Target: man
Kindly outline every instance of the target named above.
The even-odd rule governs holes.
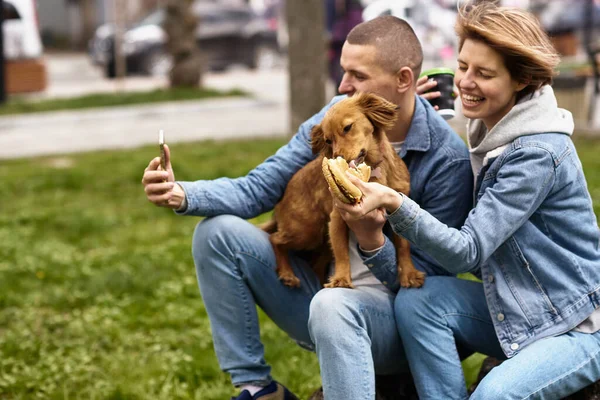
[[[399,289],[393,245],[379,226],[379,234],[366,237],[360,233],[372,231],[372,226],[355,224],[351,238],[352,275],[355,289],[322,289],[318,278],[300,254],[291,254],[290,260],[301,285],[299,289],[289,288],[280,282],[275,271],[275,259],[267,234],[245,220],[272,209],[282,195],[291,176],[313,158],[310,145],[310,132],[332,105],[344,96],[339,96],[317,114],[302,124],[294,137],[283,147],[244,177],[235,179],[221,178],[213,181],[175,182],[171,164],[167,161],[167,171],[158,171],[159,158],[152,160],[144,174],[143,181],[148,199],[157,205],[173,208],[180,214],[210,217],[198,224],[193,237],[193,253],[200,289],[211,323],[215,349],[221,368],[231,376],[232,383],[241,389],[238,399],[296,399],[281,383],[272,380],[260,339],[256,305],[260,306],[271,319],[303,347],[316,351],[320,363],[324,394],[327,399],[374,398],[375,374],[394,374],[406,370],[405,358],[394,320],[394,293]],[[416,80],[422,65],[422,51],[417,37],[405,21],[390,15],[357,25],[350,33],[343,47],[341,61],[344,75],[338,91],[350,97],[358,91],[375,93],[398,105],[398,121],[387,135],[407,165],[411,175],[411,197],[425,209],[450,226],[460,227],[471,207],[473,180],[466,146],[426,101],[416,96]],[[437,263],[413,246],[411,252],[415,266],[430,275],[444,273]],[[381,224],[375,216],[371,223]]]

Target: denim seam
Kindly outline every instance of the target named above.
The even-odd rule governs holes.
[[[366,381],[363,384],[365,394],[367,392],[369,376],[369,371],[367,366],[363,365],[362,367],[363,371],[363,376],[366,377]],[[360,327],[357,329],[355,329],[355,333],[358,339],[360,339],[361,335],[361,331]],[[372,353],[368,354],[366,354],[363,350],[362,355],[364,360],[367,357],[373,357]],[[365,311],[366,311],[364,307],[359,307],[359,312],[360,310],[361,315],[365,315]],[[373,364],[373,373],[375,373],[375,367]],[[365,327],[362,329],[366,331]],[[366,398],[370,399],[370,396]],[[371,337],[368,334],[369,338]]]
[[[482,319],[474,315],[457,312],[450,312],[442,314],[442,317],[451,316],[457,316],[466,317],[477,320],[482,322],[487,323],[492,326],[494,326],[492,322],[488,320]]]
[[[581,363],[573,369],[565,373],[556,379],[550,382],[543,387],[527,395],[523,400],[527,399],[536,394],[546,389],[551,386],[560,381],[569,375],[581,369],[586,365],[590,363],[600,352],[600,351],[596,351],[593,355],[583,362]]]

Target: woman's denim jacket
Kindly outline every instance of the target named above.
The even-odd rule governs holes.
[[[412,200],[405,198],[401,207],[389,216],[394,231],[404,236],[434,257],[445,268],[454,273],[473,272],[482,278],[489,311],[504,353],[510,358],[527,345],[539,339],[567,332],[583,321],[600,305],[600,234],[582,167],[570,137],[565,134],[546,133],[520,137],[513,141],[500,156],[490,161],[478,175],[475,187],[475,207],[460,230],[447,227],[422,209]]]

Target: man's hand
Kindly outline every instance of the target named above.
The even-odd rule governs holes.
[[[165,159],[166,171],[161,170],[160,165],[160,156],[151,160],[143,175],[142,182],[147,197],[149,201],[158,206],[176,209],[180,209],[186,194],[183,190],[175,181],[174,175],[170,160],[170,151],[167,144],[165,147]]]
[[[344,213],[341,218],[344,218],[350,230],[354,232],[359,246],[364,250],[373,250],[382,246],[385,242],[383,231],[383,226],[385,225],[386,219],[384,210],[380,208],[372,211],[369,213],[358,219],[348,218],[346,221]]]

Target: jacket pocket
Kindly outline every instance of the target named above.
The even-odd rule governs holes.
[[[542,325],[552,319],[557,315],[557,311],[540,281],[536,276],[530,264],[524,255],[514,237],[511,237],[502,245],[499,252],[499,261],[508,286],[529,322],[532,328]]]

